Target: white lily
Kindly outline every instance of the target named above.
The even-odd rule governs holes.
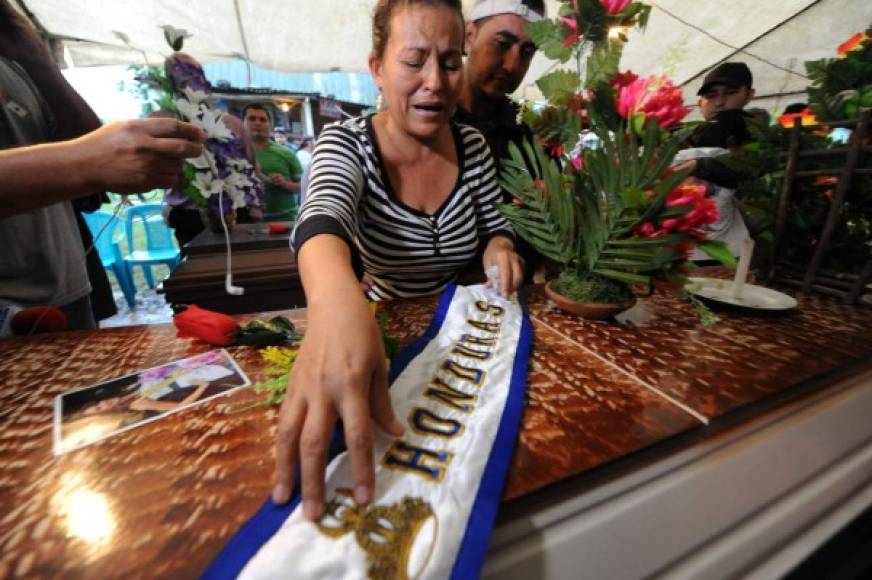
[[[234,171],[229,174],[225,179],[225,183],[232,188],[244,189],[244,188],[253,186],[252,182],[246,175]]]
[[[211,168],[214,163],[214,156],[210,150],[204,148],[202,153],[199,157],[187,160],[191,165],[197,169],[204,170],[211,170]]]
[[[208,93],[204,91],[194,90],[189,87],[185,87],[183,91],[188,100],[193,103],[198,104],[205,101],[208,97]]]
[[[204,198],[208,198],[212,195],[220,192],[224,189],[225,185],[224,181],[219,178],[215,178],[211,172],[198,172],[195,176],[193,184]]]
[[[252,168],[252,164],[246,159],[228,159],[227,163],[230,168],[231,169],[236,172],[244,172],[249,170]]]
[[[175,100],[175,103],[177,110],[184,120],[197,124],[201,110],[201,108],[199,104],[191,102],[185,99],[180,98]]]
[[[227,191],[229,196],[232,201],[232,207],[235,209],[246,207],[244,190],[234,187],[230,187]]]
[[[205,130],[209,138],[212,138],[221,141],[228,141],[233,138],[232,132],[228,129],[223,120],[223,112],[209,109],[205,109],[202,113],[202,119],[196,124]]]

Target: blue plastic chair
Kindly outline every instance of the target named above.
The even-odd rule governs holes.
[[[117,217],[110,213],[102,211],[82,214],[94,238],[94,245],[97,252],[105,269],[112,272],[115,276],[130,309],[135,307],[135,288],[121,252],[119,241],[115,235],[120,222]]]
[[[148,286],[153,289],[155,285],[151,270],[152,265],[167,264],[172,272],[180,261],[180,253],[175,243],[172,230],[165,225],[162,214],[163,205],[158,203],[148,203],[128,207],[126,215],[125,232],[129,251],[125,261],[132,280],[134,267],[138,266],[142,267]],[[134,228],[137,221],[141,222],[145,230],[146,246],[144,250],[135,248],[134,241]]]

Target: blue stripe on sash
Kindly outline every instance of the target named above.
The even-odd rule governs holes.
[[[523,410],[529,357],[532,340],[532,329],[526,302],[519,289],[518,296],[523,310],[521,331],[514,361],[509,392],[491,453],[481,479],[478,492],[471,510],[466,532],[460,546],[452,573],[452,578],[476,578],[480,575],[498,507],[500,502],[509,465],[513,452]]]
[[[265,543],[276,533],[300,502],[300,496],[298,491],[287,505],[279,506],[275,505],[271,499],[267,500],[255,515],[239,530],[209,567],[202,577],[208,580],[227,580],[236,578]],[[299,481],[299,473],[296,480]]]
[[[297,484],[293,495],[289,503],[283,506],[277,506],[269,498],[255,515],[245,524],[228,543],[202,576],[206,580],[222,580],[236,578],[260,549],[280,528],[301,501],[299,484],[300,478],[299,472],[295,478]],[[392,384],[397,377],[440,331],[456,290],[456,284],[452,283],[444,290],[430,325],[423,335],[407,347],[392,361],[389,373],[389,384]],[[327,463],[344,450],[344,443],[338,433],[334,433],[333,440],[328,455]]]

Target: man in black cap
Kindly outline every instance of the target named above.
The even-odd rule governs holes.
[[[717,66],[707,74],[698,92],[700,110],[706,122],[700,125],[687,140],[686,146],[697,148],[709,148],[714,147],[733,150],[754,140],[747,126],[755,122],[753,115],[743,110],[754,96],[753,79],[750,69],[744,62],[725,62]],[[755,177],[757,172],[740,171],[728,167],[715,156],[687,161],[676,168],[681,169],[690,168],[693,176],[722,187],[735,188],[743,181]]]
[[[761,170],[757,163],[741,151],[742,147],[753,140],[748,124],[757,122],[751,114],[743,110],[754,96],[752,75],[746,64],[737,62],[727,62],[719,65],[707,74],[699,91],[699,106],[705,121],[695,129],[687,141],[686,148],[678,153],[676,160],[684,160],[677,165],[676,169],[690,169],[692,177],[710,184],[708,195],[712,197],[718,206],[719,220],[705,229],[709,238],[725,242],[734,255],[739,255],[742,241],[750,235],[741,212],[741,205],[736,196],[736,189],[743,182],[757,177]],[[690,258],[705,264],[708,256],[698,250]],[[738,155],[745,161],[741,163],[729,162],[734,155]]]
[[[721,111],[734,110],[742,110],[750,101],[754,97],[753,78],[750,70],[745,63],[737,62],[726,62],[720,64],[707,74],[701,87],[698,92],[700,110],[706,121],[713,120]]]

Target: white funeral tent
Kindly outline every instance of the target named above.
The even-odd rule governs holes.
[[[160,63],[169,51],[161,28],[168,25],[188,32],[184,50],[203,62],[244,60],[268,69],[285,72],[366,72],[371,39],[371,14],[376,0],[128,0],[11,0],[24,11],[47,38],[63,41],[65,58],[74,66]],[[622,66],[640,74],[667,74],[684,87],[686,101],[691,104],[707,70],[725,60],[744,60],[753,71],[758,99],[754,105],[775,112],[792,102],[805,100],[804,61],[835,56],[835,46],[872,24],[872,0],[780,0],[771,3],[758,0],[652,0],[653,10],[646,31],[632,31]],[[538,55],[517,95],[532,98],[539,97],[534,81],[554,64]],[[558,2],[546,0],[551,16],[556,14]],[[468,13],[474,0],[462,1]]]

